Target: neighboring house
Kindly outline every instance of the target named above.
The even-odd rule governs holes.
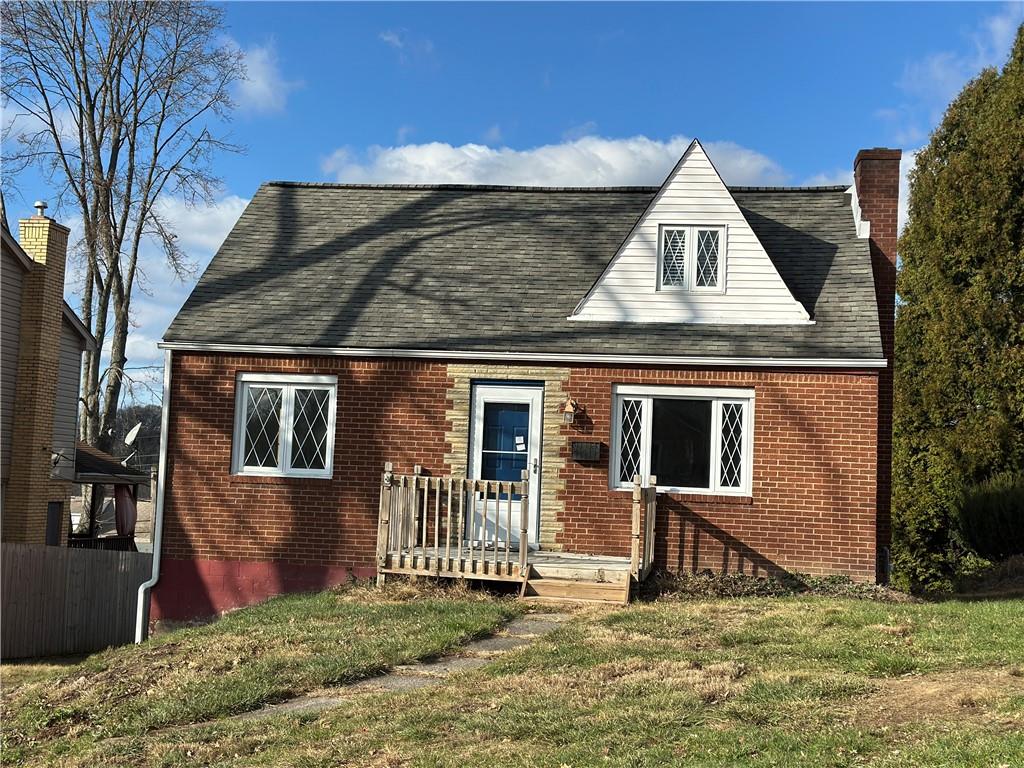
[[[2,541],[62,545],[67,542],[71,487],[75,477],[76,439],[82,352],[95,347],[93,336],[63,299],[69,230],[44,214],[46,204],[37,204],[38,214],[19,221],[19,239],[15,239],[8,229],[2,211],[2,323],[0,327],[2,386],[0,445],[2,449]]]
[[[70,517],[74,525],[69,537],[69,545],[76,548],[134,551],[139,551],[139,487],[150,485],[150,475],[125,466],[120,459],[79,441],[76,447],[75,483],[89,491],[73,499]],[[148,544],[150,539],[148,531],[141,537]],[[79,508],[73,503],[81,500]],[[149,551],[149,547],[143,547],[142,551]],[[118,504],[121,512],[118,516]]]
[[[169,367],[163,504],[163,561],[152,614],[175,619],[228,609],[282,592],[399,570],[419,553],[432,568],[428,542],[477,537],[465,529],[481,521],[514,543],[524,502],[523,527],[534,569],[599,583],[634,557],[638,535],[653,547],[653,567],[680,570],[844,574],[859,580],[885,579],[888,548],[895,248],[900,151],[874,148],[857,154],[852,188],[728,188],[695,140],[661,187],[582,188],[267,183],[260,188],[163,338]],[[527,496],[473,493],[466,519],[434,517],[441,495],[415,496],[420,478],[529,479]],[[382,491],[421,500],[427,513],[412,530],[422,550],[395,517],[385,520]],[[651,499],[653,533],[638,533],[635,498]],[[657,498],[643,490],[649,476],[656,476]],[[589,577],[573,569],[595,556]]]

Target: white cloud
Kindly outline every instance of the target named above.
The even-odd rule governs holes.
[[[25,111],[10,101],[6,101],[2,107],[2,118],[0,118],[0,127],[4,141],[17,141],[23,138],[29,138],[43,131],[49,132],[49,127],[47,123],[34,114]],[[57,103],[53,108],[53,118],[56,131],[62,142],[78,142],[78,133],[76,116],[65,103]]]
[[[158,208],[159,214],[170,224],[171,228],[178,236],[179,245],[191,254],[209,257],[221,244],[247,205],[249,201],[236,195],[230,195],[222,198],[210,206],[193,206],[180,199],[174,198],[165,198],[160,201]]]
[[[484,132],[483,137],[484,142],[489,145],[494,145],[502,143],[502,131],[501,126],[497,124],[493,124]]]
[[[456,146],[438,142],[392,147],[375,146],[360,155],[341,147],[321,162],[323,174],[346,182],[406,183],[479,183],[583,186],[660,184],[689,144],[690,138],[677,136],[664,141],[638,136],[619,140],[586,135],[579,139],[522,150],[505,147],[495,148],[472,143]],[[730,142],[706,142],[705,147],[725,180],[731,184],[770,185],[786,183],[788,176],[777,163],[763,154]]]
[[[999,13],[982,19],[975,28],[966,33],[959,49],[936,51],[916,60],[907,61],[896,84],[906,97],[905,103],[880,109],[875,113],[878,118],[890,124],[894,139],[905,147],[919,145],[940,120],[946,107],[965,85],[983,69],[1004,64],[1019,25],[1024,22],[1024,1],[1005,3]]]
[[[415,132],[415,126],[411,125],[402,125],[396,132],[396,142],[399,144],[405,144],[408,140]]]
[[[321,159],[320,165],[322,173],[328,176],[340,178],[344,169],[353,162],[354,155],[349,148],[342,147],[335,150],[329,155]]]
[[[565,130],[562,135],[563,141],[571,141],[595,134],[597,133],[598,124],[591,119],[580,124],[572,126]]]
[[[982,19],[976,28],[967,34],[967,51],[941,51],[930,54],[919,60],[907,62],[897,85],[906,92],[924,99],[932,99],[946,104],[959,92],[965,83],[986,67],[1002,65],[1005,61],[1019,25],[1024,22],[1024,1],[1006,3],[998,14]]]
[[[807,178],[803,183],[804,186],[827,186],[850,185],[853,181],[853,174],[852,170],[838,169],[830,172],[823,172],[815,174]]]
[[[900,169],[900,184],[898,208],[898,231],[902,231],[907,219],[909,196],[909,172],[914,166],[917,154],[924,148],[920,147],[912,150],[904,150],[901,160]]]
[[[304,85],[301,81],[286,79],[282,72],[275,44],[271,41],[264,45],[253,45],[243,50],[247,76],[236,85],[235,99],[239,109],[244,112],[257,113],[271,113],[284,111],[290,93]]]
[[[384,30],[378,34],[378,39],[397,52],[399,64],[407,65],[415,62],[426,63],[434,63],[435,47],[433,41],[427,38],[413,34],[405,28]]]
[[[397,31],[387,30],[379,34],[379,39],[392,47],[398,49],[404,48],[404,42],[401,36]]]
[[[194,286],[195,280],[208,263],[229,232],[249,201],[236,195],[227,195],[210,206],[192,206],[179,199],[165,198],[159,203],[159,212],[178,237],[178,242],[197,268],[195,277],[181,281],[167,264],[162,252],[155,243],[145,242],[140,249],[139,261],[140,281],[133,294],[131,320],[126,350],[130,375],[142,382],[135,395],[145,401],[151,401],[159,396],[158,392],[147,389],[155,377],[137,369],[163,365],[163,354],[157,343]],[[81,266],[71,262],[64,295],[77,312],[80,307],[82,284]],[[70,218],[62,222],[71,228],[73,240],[81,234],[81,219]],[[109,336],[104,348],[102,365],[106,366],[110,348]]]

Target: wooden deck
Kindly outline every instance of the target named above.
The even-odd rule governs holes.
[[[450,477],[401,476],[393,474],[387,464],[382,481],[377,557],[379,583],[389,575],[518,582],[522,597],[555,600],[579,600],[624,603],[629,600],[632,587],[647,577],[652,567],[656,495],[652,484],[642,486],[638,477],[633,498],[633,530],[631,543],[621,542],[632,551],[629,557],[581,554],[528,548],[525,506],[515,500],[528,497],[528,482],[489,481]]]
[[[453,545],[448,558],[443,547],[439,551],[431,547],[417,547],[401,552],[389,552],[384,567],[387,572],[418,574],[427,571],[464,578],[520,578],[519,563],[509,563],[507,569],[504,560],[500,559],[496,563],[477,547],[475,559],[466,562],[464,568],[457,564],[459,548]],[[540,550],[529,550],[528,563],[535,575],[601,582],[620,582],[623,574],[630,574],[630,558],[599,555],[591,555]],[[469,546],[463,545],[460,551],[468,555]]]

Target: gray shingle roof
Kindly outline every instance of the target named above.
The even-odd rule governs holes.
[[[817,321],[814,325],[766,326],[601,323],[566,320],[658,190],[652,187],[558,189],[509,187],[329,185],[274,182],[261,186],[164,336],[168,342],[493,352],[876,359],[882,357],[867,241],[856,237],[849,199],[841,188],[771,189],[733,188],[734,197],[792,292]]]

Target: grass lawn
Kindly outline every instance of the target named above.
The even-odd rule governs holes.
[[[695,601],[666,599],[619,608],[587,608],[535,645],[504,654],[487,667],[453,676],[437,687],[402,693],[352,693],[339,707],[317,715],[281,715],[258,721],[234,721],[154,732],[156,724],[197,720],[199,712],[245,710],[259,697],[259,685],[295,689],[314,683],[348,679],[374,665],[348,657],[383,659],[394,641],[409,654],[413,638],[389,640],[376,629],[394,623],[437,637],[434,646],[493,625],[515,608],[507,602],[430,598],[395,604],[371,598],[373,590],[358,590],[362,618],[332,632],[332,641],[304,640],[293,653],[280,640],[267,658],[250,638],[262,624],[239,613],[220,623],[241,622],[246,631],[204,630],[245,645],[249,654],[216,650],[221,670],[202,679],[219,690],[218,675],[235,675],[229,705],[176,704],[163,686],[156,694],[132,686],[146,677],[142,662],[163,663],[157,649],[172,644],[177,664],[194,662],[183,649],[201,629],[168,636],[147,647],[109,652],[83,662],[82,683],[69,670],[6,695],[21,734],[43,740],[34,745],[18,741],[24,759],[60,759],[65,765],[538,766],[861,766],[1024,766],[1024,600],[896,604],[824,597],[726,599]],[[288,608],[301,608],[307,620],[320,612],[305,609],[302,600],[346,606],[345,595],[276,601],[251,612],[271,611],[283,625]],[[68,695],[86,690],[104,713],[86,726]],[[99,671],[104,665],[130,677],[123,681]],[[407,608],[414,615],[405,626],[394,618]],[[49,711],[30,702],[44,694]],[[314,646],[329,657],[321,661],[310,655]],[[270,663],[270,674],[246,671]],[[79,714],[56,718],[61,706]]]
[[[521,609],[511,600],[495,600],[463,590],[415,590],[399,585],[382,590],[362,586],[310,595],[287,596],[229,614],[212,624],[167,633],[139,646],[127,646],[96,654],[74,665],[5,664],[0,672],[2,687],[2,760],[5,765],[59,759],[91,764],[88,753],[96,746],[168,726],[195,723],[250,710],[319,687],[336,685],[371,676],[398,664],[438,656],[473,638],[489,634]]]

